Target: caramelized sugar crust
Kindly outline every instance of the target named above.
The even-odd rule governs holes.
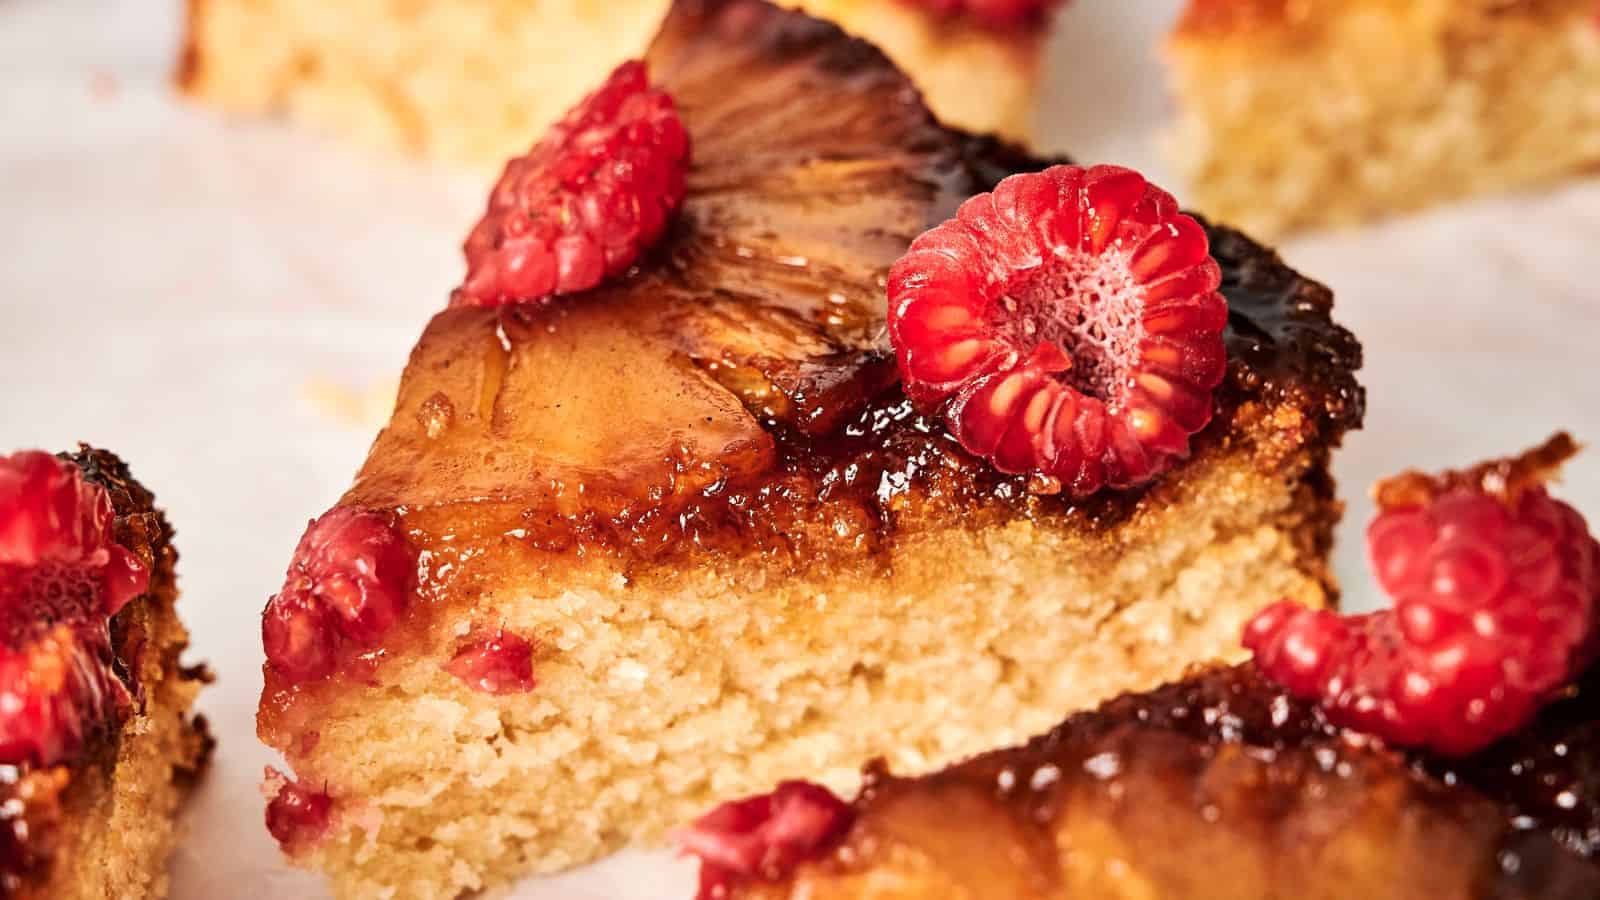
[[[203,718],[192,717],[188,710],[201,685],[210,679],[204,668],[184,667],[178,658],[187,646],[187,633],[176,618],[173,531],[150,492],[131,476],[126,465],[112,453],[84,446],[66,457],[83,469],[86,479],[107,489],[115,511],[115,540],[132,551],[151,569],[150,588],[110,620],[116,671],[135,699],[127,720],[101,734],[80,761],[46,768],[0,764],[0,898],[65,900],[111,896],[139,898],[166,896],[165,860],[173,837],[171,817],[177,804],[205,767],[213,744]]]
[[[1449,762],[1399,753],[1329,725],[1317,708],[1293,699],[1247,665],[1198,669],[1182,682],[1112,701],[1096,711],[1077,715],[1023,747],[994,752],[924,779],[898,779],[877,768],[856,803],[858,818],[848,838],[825,859],[803,866],[788,884],[746,885],[735,897],[894,898],[1270,897],[1292,883],[1303,897],[1486,898],[1573,898],[1597,896],[1600,872],[1595,866],[1600,820],[1600,729],[1593,715],[1600,675],[1593,672],[1522,732],[1471,758]]]
[[[1001,475],[959,449],[939,422],[915,413],[897,385],[884,327],[884,274],[911,239],[1003,176],[1047,165],[1008,146],[946,130],[933,120],[906,79],[874,48],[814,19],[774,14],[760,3],[696,0],[677,4],[648,58],[654,79],[674,95],[694,139],[695,163],[681,220],[673,235],[629,277],[585,295],[537,307],[450,310],[434,318],[413,355],[390,426],[380,436],[345,505],[397,510],[422,539],[517,536],[541,548],[615,554],[636,565],[700,553],[769,553],[795,566],[878,552],[904,528],[1021,514],[1087,530],[1124,521],[1137,512],[1143,492],[1110,492],[1076,505],[1051,483]],[[1364,397],[1352,374],[1360,363],[1359,344],[1329,319],[1329,291],[1291,271],[1271,252],[1227,228],[1209,227],[1230,307],[1230,372],[1202,447],[1234,442],[1263,411],[1289,405],[1304,412],[1308,431],[1328,441],[1359,422]],[[689,52],[707,31],[724,36],[728,53]]]

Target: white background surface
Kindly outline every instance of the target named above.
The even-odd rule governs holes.
[[[252,737],[261,661],[257,617],[308,517],[333,503],[363,456],[373,431],[332,418],[304,398],[308,381],[328,378],[358,391],[394,378],[422,324],[460,277],[457,247],[477,211],[489,179],[378,159],[268,124],[226,124],[177,102],[167,87],[179,4],[149,0],[0,0],[0,452],[34,445],[58,450],[82,439],[119,451],[163,502],[179,531],[184,615],[220,680],[201,701],[221,741],[212,771],[187,815],[192,837],[173,862],[178,899],[323,897],[316,882],[283,867],[261,824],[260,773],[272,757]],[[1370,410],[1365,432],[1352,436],[1336,464],[1351,509],[1337,559],[1353,607],[1369,603],[1359,541],[1369,481],[1398,467],[1448,465],[1521,448],[1560,426],[1600,441],[1600,182],[1538,195],[1487,201],[1364,230],[1303,239],[1282,248],[1292,264],[1334,286],[1340,316],[1366,343]],[[1052,54],[1048,141],[1086,160],[1140,165],[1161,180],[1149,139],[1165,108],[1150,50],[1175,0],[1146,0],[1138,4],[1079,3],[1064,20]],[[688,900],[689,868],[662,855],[627,854],[599,867],[520,889],[529,900]],[[1600,455],[1588,456],[1569,470],[1565,496],[1600,517]]]

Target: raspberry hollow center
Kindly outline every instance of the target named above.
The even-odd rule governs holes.
[[[1055,376],[1082,394],[1099,399],[1113,409],[1118,408],[1131,370],[1138,364],[1143,332],[1143,303],[1139,287],[1123,254],[1096,255],[1072,250],[1047,264],[1020,272],[1010,280],[988,322],[998,338],[1018,351],[1022,359],[1031,356],[1040,344],[1053,344],[1071,359],[1071,367]]]

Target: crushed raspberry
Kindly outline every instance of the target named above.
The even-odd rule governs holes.
[[[1225,375],[1226,302],[1218,291],[1221,276],[1202,226],[1179,211],[1175,200],[1134,172],[1114,167],[1056,166],[1042,172],[1012,176],[963,204],[956,217],[921,235],[890,272],[888,326],[907,394],[923,409],[942,409],[952,433],[964,448],[1005,472],[1053,477],[1075,496],[1145,483],[1188,454],[1189,438],[1212,418],[1212,393]]]
[[[144,563],[114,539],[115,512],[106,490],[85,480],[76,465],[43,452],[31,451],[0,458],[0,762],[51,765],[77,755],[91,736],[107,726],[132,704],[128,687],[114,670],[108,620],[149,586],[149,572]]]
[[[402,614],[416,578],[417,555],[405,537],[382,514],[338,506],[309,525],[294,554],[283,589],[270,600],[263,614],[263,641],[269,665],[295,683],[330,675],[337,667],[344,647],[372,648]]]
[[[579,103],[524,156],[511,160],[491,195],[485,215],[473,229],[464,246],[469,269],[465,282],[452,301],[453,305],[495,305],[587,290],[626,270],[660,238],[683,199],[690,154],[689,138],[671,96],[649,85],[645,64],[632,60],[619,66],[599,89]]]
[[[1055,8],[1061,5],[1062,0],[908,0],[923,8],[940,16],[963,16],[978,24],[991,28],[1002,29],[1041,24]]]
[[[1410,474],[1379,486],[1380,512],[1368,528],[1368,555],[1378,583],[1393,600],[1393,609],[1365,615],[1343,616],[1282,601],[1249,622],[1243,639],[1263,671],[1296,695],[1318,701],[1335,724],[1375,734],[1398,746],[1424,747],[1445,755],[1469,755],[1526,724],[1543,704],[1587,666],[1595,651],[1597,597],[1600,593],[1600,549],[1577,510],[1549,496],[1541,482],[1549,473],[1550,447],[1572,445],[1564,436],[1525,456],[1435,478]]]
[[[265,813],[266,826],[286,854],[296,854],[317,844],[327,831],[331,821],[333,802],[331,796],[324,790],[312,790],[290,779],[282,773],[270,767],[265,772],[262,792],[270,798]]]
[[[445,666],[446,671],[459,678],[473,689],[492,694],[524,693],[533,690],[536,684],[533,674],[534,643],[501,628],[491,634],[474,639],[461,648]]]
[[[855,817],[851,807],[820,786],[798,780],[780,783],[772,793],[723,804],[679,833],[677,838],[684,851],[701,859],[700,889],[697,900],[718,900],[727,896],[736,883],[747,880],[782,880],[802,862],[819,857],[842,838]]]

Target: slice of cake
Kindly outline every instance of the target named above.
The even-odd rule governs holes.
[[[1542,483],[1574,446],[1561,436],[1532,453],[1437,478],[1411,474],[1381,486],[1368,544],[1378,582],[1397,600],[1394,610],[1350,617],[1284,603],[1256,617],[1245,634],[1257,660],[1235,667],[1207,666],[1152,692],[1122,696],[1017,748],[989,753],[934,775],[903,779],[875,765],[853,805],[806,781],[788,781],[769,794],[723,805],[683,832],[684,845],[703,859],[700,900],[1045,900],[1083,897],[1148,900],[1386,897],[1398,900],[1575,900],[1600,896],[1600,667],[1593,664],[1600,626],[1600,550],[1579,513],[1547,494]]]
[[[338,134],[409,152],[493,166],[526,149],[528,142],[624,59],[639,56],[667,12],[668,0],[432,0],[405,3],[371,0],[189,0],[188,37],[177,80],[187,93],[226,110],[251,114],[284,112]],[[912,75],[940,116],[961,128],[1023,140],[1033,135],[1037,83],[1050,0],[791,0],[790,4],[875,42]]]
[[[1358,344],[1330,320],[1331,295],[1243,236],[1181,215],[1171,198],[1125,170],[1054,165],[940,126],[886,57],[831,25],[752,0],[679,3],[641,65],[626,64],[507,171],[466,248],[472,270],[452,306],[429,322],[404,374],[396,410],[349,492],[308,530],[262,623],[268,658],[258,732],[294,769],[275,778],[267,824],[300,862],[328,873],[339,896],[453,897],[524,873],[554,871],[665,833],[715,802],[803,773],[844,789],[875,755],[915,773],[1048,727],[1066,711],[1178,676],[1191,659],[1236,656],[1243,621],[1284,595],[1317,607],[1334,599],[1325,557],[1339,510],[1327,469],[1330,450],[1362,414]],[[957,268],[978,265],[990,327],[974,346],[963,341],[978,312],[951,308]],[[999,254],[979,231],[1024,242]],[[1061,242],[1045,266],[1037,241]]]
[[[1600,17],[1592,0],[1410,0],[1309,0],[1191,0],[1167,49],[1182,121],[1170,145],[1198,203],[1228,221],[1268,233],[1311,225],[1360,220],[1480,193],[1545,183],[1600,166]]]
[[[180,664],[188,633],[177,618],[172,531],[148,492],[113,454],[85,447],[71,456],[29,452],[0,457],[0,606],[5,636],[0,648],[0,897],[66,900],[165,898],[167,892],[166,861],[174,843],[176,810],[204,766],[211,744],[204,721],[190,711],[206,674]]]
[[[1381,897],[1393,900],[1582,900],[1599,896],[1600,738],[1594,714],[1600,677],[1592,673],[1533,725],[1488,752],[1448,763],[1396,751],[1331,726],[1315,706],[1295,699],[1247,665],[1198,669],[1183,680],[1148,693],[1121,697],[1017,748],[992,752],[931,776],[909,780],[873,768],[860,795],[849,806],[804,781],[785,783],[775,793],[721,809],[690,834],[689,845],[734,870],[771,874],[733,878],[715,863],[705,866],[700,900],[1253,900],[1291,896],[1308,900]]]

